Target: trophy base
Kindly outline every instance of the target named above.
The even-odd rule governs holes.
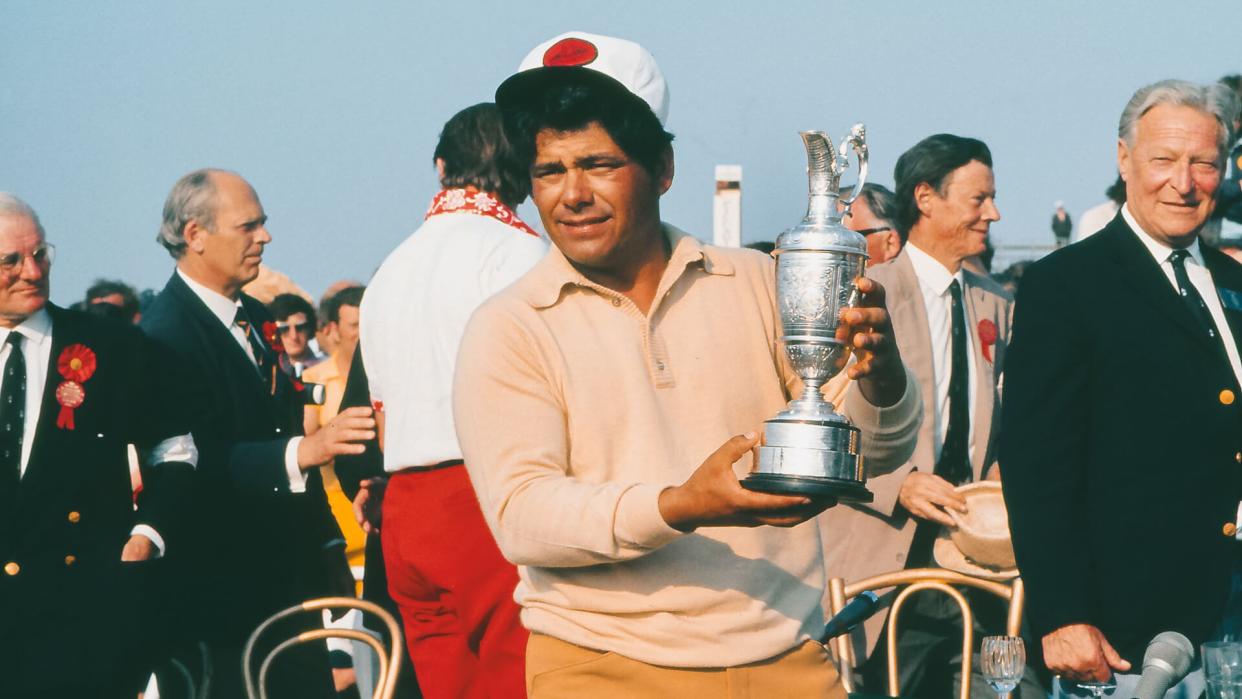
[[[856,481],[847,481],[830,478],[767,473],[753,473],[741,481],[741,485],[748,490],[781,495],[802,495],[810,497],[833,497],[839,502],[871,502],[874,496],[864,485]]]

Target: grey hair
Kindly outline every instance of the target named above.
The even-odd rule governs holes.
[[[184,236],[185,227],[191,221],[195,221],[201,226],[209,230],[214,229],[215,201],[216,189],[212,178],[213,174],[226,172],[218,169],[204,168],[192,172],[182,177],[175,183],[166,200],[163,211],[163,220],[156,239],[169,253],[175,259],[180,259],[184,255],[187,245]]]
[[[24,201],[12,193],[6,192],[0,192],[0,216],[23,217],[29,218],[34,224],[41,239],[45,237],[45,231],[36,212]]]
[[[1236,113],[1236,97],[1224,94],[1231,91],[1228,87],[1220,84],[1203,85],[1181,80],[1164,80],[1143,87],[1136,91],[1123,110],[1119,121],[1118,136],[1129,146],[1133,147],[1138,120],[1154,107],[1164,104],[1191,107],[1214,117],[1220,126],[1218,144],[1221,160],[1225,157],[1233,137],[1233,118]]]

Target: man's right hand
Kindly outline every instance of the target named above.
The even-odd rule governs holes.
[[[1126,672],[1131,669],[1131,664],[1120,657],[1097,627],[1085,624],[1072,624],[1058,629],[1044,636],[1042,642],[1045,663],[1051,672],[1071,681],[1107,681],[1115,671]]]
[[[659,513],[672,528],[687,532],[706,526],[734,526],[753,527],[765,525],[791,527],[809,519],[836,503],[835,499],[775,495],[751,491],[741,487],[732,466],[757,444],[758,438],[753,432],[732,437],[703,462],[684,484],[663,490],[658,499]]]
[[[329,421],[323,428],[311,435],[304,437],[298,446],[297,453],[298,465],[304,471],[327,464],[339,455],[360,455],[366,450],[364,442],[375,438],[375,421],[372,415],[372,409],[368,407],[352,407],[341,412]]]
[[[967,509],[965,498],[955,490],[954,486],[946,480],[933,474],[913,471],[904,480],[898,495],[899,502],[906,510],[916,517],[950,527],[955,526],[955,521],[946,513],[949,508],[965,513]]]

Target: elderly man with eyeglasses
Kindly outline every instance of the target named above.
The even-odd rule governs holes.
[[[842,223],[848,228],[863,235],[867,242],[867,267],[894,259],[901,251],[903,242],[892,222],[893,192],[881,185],[865,182],[859,195],[849,207],[842,219]]]
[[[149,667],[146,650],[155,648],[159,636],[142,622],[155,616],[150,591],[165,551],[185,549],[178,522],[198,455],[185,416],[175,402],[168,359],[135,328],[85,313],[61,309],[49,303],[49,281],[54,252],[33,209],[12,194],[0,193],[0,658],[0,697],[58,696],[133,697]],[[136,498],[131,485],[127,444],[138,444],[142,457],[143,487]]]

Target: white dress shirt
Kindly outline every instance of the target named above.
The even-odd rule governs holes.
[[[236,322],[237,311],[241,306],[240,300],[233,300],[208,288],[192,279],[178,268],[177,273],[190,289],[207,307],[233,337],[252,364],[257,368],[257,362],[245,331]],[[306,493],[306,475],[298,465],[297,452],[303,437],[295,436],[288,441],[285,451],[285,466],[291,493]],[[164,443],[161,447],[168,445]]]
[[[1205,266],[1199,241],[1196,237],[1186,250],[1189,254],[1185,267],[1188,278],[1203,299],[1217,331],[1223,340],[1227,356],[1236,379],[1242,385],[1242,362],[1232,333],[1225,318],[1221,301],[1209,271]],[[1170,258],[1174,249],[1158,241],[1144,231],[1133,216],[1127,205],[1122,205],[1123,218],[1152,255],[1176,292],[1178,287]]]
[[[472,213],[447,213],[431,217],[387,257],[369,284],[360,309],[360,337],[373,401],[382,403],[385,419],[384,469],[388,472],[462,458],[453,419],[452,386],[458,348],[469,316],[487,298],[525,274],[548,250],[545,242],[497,220]]]
[[[45,309],[41,309],[12,329],[0,328],[0,367],[5,366],[13,350],[7,343],[8,336],[15,331],[22,337],[20,343],[26,369],[25,416],[20,467],[21,476],[25,474],[39,421],[52,344],[52,324],[50,316]],[[0,371],[0,391],[3,390],[4,371]]]
[[[907,243],[905,248],[919,282],[928,321],[932,354],[935,418],[933,454],[939,460],[948,429],[950,383],[952,363],[952,298],[949,287],[955,279],[959,284],[965,324],[966,353],[968,372],[967,379],[969,411],[968,440],[968,458],[973,459],[975,440],[973,426],[975,418],[976,372],[973,350],[973,335],[967,308],[968,292],[961,269],[952,274],[938,261],[912,243]]]

